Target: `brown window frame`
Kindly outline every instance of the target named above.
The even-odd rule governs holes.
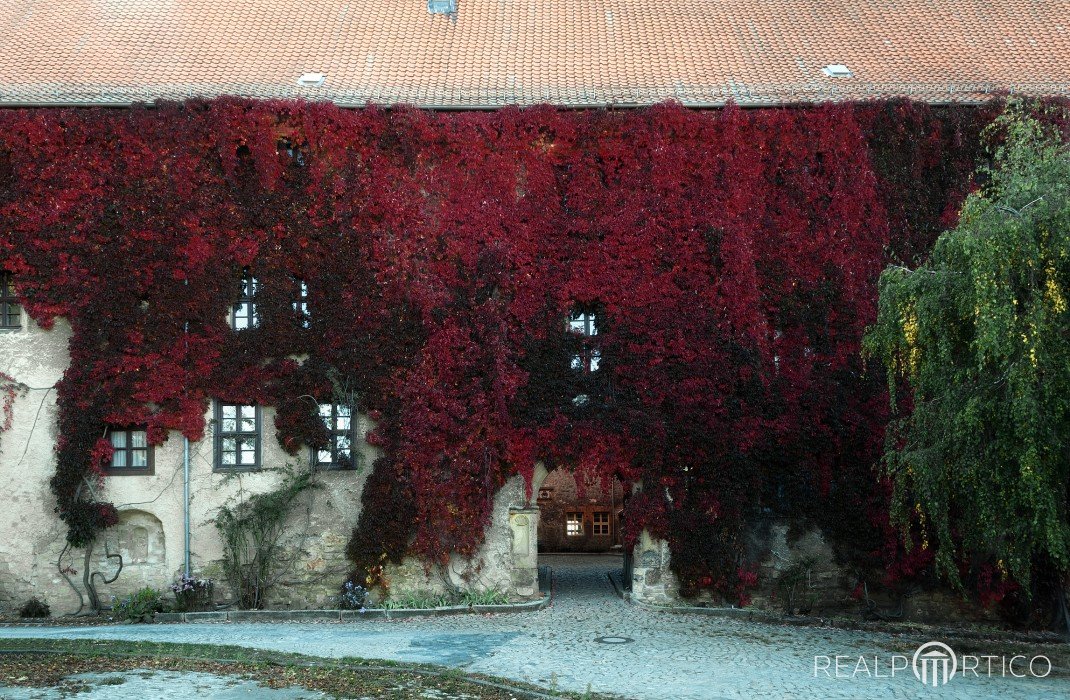
[[[22,308],[15,293],[12,273],[5,271],[0,271],[0,330],[18,330],[22,328]]]
[[[262,467],[262,441],[263,426],[261,409],[259,405],[214,401],[214,450],[213,471],[223,473],[253,471],[259,471]],[[252,439],[254,446],[254,464],[240,464],[241,448],[236,453],[236,464],[223,464],[223,442],[230,437],[237,440]],[[241,431],[241,408],[254,408],[254,431]],[[229,406],[235,407],[235,431],[223,431],[224,409]]]
[[[596,537],[610,537],[612,533],[612,520],[610,511],[597,510],[592,512],[592,535]],[[605,532],[600,532],[598,527],[605,525]],[[599,522],[599,516],[605,516],[605,522]]]
[[[342,403],[319,403],[318,408],[318,415],[322,420],[329,417],[323,415],[323,407],[330,407],[330,416],[331,424],[326,427],[331,439],[331,445],[328,449],[331,454],[331,461],[322,463],[319,458],[320,449],[311,448],[311,460],[316,470],[325,470],[336,471],[355,470],[357,466],[357,454],[356,456],[358,418],[356,410],[352,406]],[[340,437],[349,437],[349,462],[338,461],[338,444],[336,440]],[[338,419],[349,417],[349,428],[336,428]],[[346,408],[349,412],[349,416],[339,416],[339,408]]]
[[[116,425],[108,425],[104,437],[112,444],[113,450],[112,464],[104,468],[104,475],[109,476],[150,476],[155,474],[154,465],[154,447],[148,441],[147,432],[147,426],[141,425],[120,426]],[[125,460],[128,465],[132,463],[133,453],[143,449],[146,453],[146,465],[137,467],[131,466],[114,466],[115,452],[125,452]],[[133,432],[145,432],[145,448],[140,448],[133,447]],[[118,432],[126,433],[125,442],[125,447],[116,447],[112,441],[112,435]]]

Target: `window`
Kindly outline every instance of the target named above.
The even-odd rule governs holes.
[[[598,536],[610,536],[610,515],[608,511],[599,511],[593,513],[593,535]]]
[[[538,494],[537,500],[548,500],[552,498],[553,489],[549,488],[540,488]]]
[[[582,513],[576,512],[566,513],[566,535],[571,537],[583,535]]]
[[[254,470],[260,468],[261,423],[259,406],[222,403],[217,402],[215,410],[215,448],[216,452],[215,461],[216,470]]]
[[[0,271],[0,329],[21,329],[21,307],[15,294],[11,273]]]
[[[570,315],[568,323],[568,330],[573,333],[585,336],[594,336],[598,334],[596,313],[587,311],[576,311]]]
[[[259,323],[259,317],[256,305],[255,298],[259,290],[258,280],[246,270],[243,273],[241,291],[237,301],[234,305],[232,311],[232,329],[241,330],[258,327]]]
[[[298,166],[305,166],[305,158],[303,150],[294,144],[287,138],[282,138],[277,145],[277,150],[281,152],[285,152],[294,164]],[[306,84],[301,82],[308,78],[307,84],[316,85],[322,84],[324,77],[322,74],[314,73],[306,73],[298,79],[298,84]]]
[[[599,348],[593,346],[593,340],[585,340],[579,351],[572,354],[570,360],[570,366],[572,370],[587,374],[599,371],[602,356]],[[598,335],[598,323],[596,313],[589,311],[574,311],[568,319],[568,332],[587,339],[592,339]]]
[[[122,427],[118,426],[110,426],[107,430],[107,438],[113,449],[113,453],[110,465],[104,470],[107,475],[154,475],[153,450],[147,439],[147,428],[143,426]]]
[[[316,467],[330,469],[353,469],[357,466],[352,448],[354,431],[354,424],[351,407],[343,404],[319,404],[319,417],[324,421],[330,436],[330,446],[315,451],[314,458]]]
[[[293,310],[298,317],[301,327],[307,329],[310,327],[310,320],[311,320],[308,303],[308,287],[306,281],[299,279],[295,279],[295,289],[296,293],[295,300],[292,304]]]

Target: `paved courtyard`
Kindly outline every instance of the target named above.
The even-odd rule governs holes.
[[[925,688],[909,670],[898,670],[894,678],[874,678],[874,658],[880,664],[875,673],[887,677],[892,653],[904,653],[903,640],[893,635],[760,624],[708,616],[652,612],[621,601],[614,594],[606,573],[620,565],[620,557],[593,555],[552,555],[541,558],[554,569],[555,588],[552,606],[534,613],[305,624],[235,623],[107,626],[103,627],[0,627],[0,637],[96,638],[237,645],[329,657],[353,656],[440,664],[574,691],[590,690],[641,699],[702,700],[721,698],[1002,698],[1049,698],[1070,696],[1070,680],[998,677],[966,677],[954,677],[945,687]],[[815,655],[848,657],[841,664],[841,679],[814,674]],[[867,670],[857,670],[859,656],[865,657]]]

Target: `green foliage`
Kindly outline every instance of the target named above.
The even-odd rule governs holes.
[[[243,609],[259,609],[263,607],[267,593],[286,569],[288,563],[283,556],[283,542],[284,526],[300,494],[316,486],[310,472],[285,471],[281,483],[273,490],[248,496],[222,506],[214,522],[223,539],[223,567],[225,576],[238,597],[239,606]]]
[[[470,606],[479,605],[503,605],[509,603],[509,596],[505,592],[493,589],[489,589],[481,592],[467,591],[461,595],[461,604]]]
[[[395,595],[381,602],[378,607],[389,610],[402,609],[430,609],[442,607],[470,606],[483,605],[502,605],[510,602],[507,593],[492,589],[484,591],[465,591],[452,594],[448,593],[440,594],[425,592],[414,592]]]
[[[982,563],[993,563],[1003,576],[1028,588],[1038,562],[1059,573],[1070,569],[1070,526],[1067,515],[1070,451],[1070,155],[1055,125],[1067,123],[1065,109],[1012,105],[986,132],[993,164],[978,173],[982,188],[966,199],[958,227],[941,235],[928,261],[916,270],[890,266],[881,276],[878,320],[866,335],[865,348],[887,366],[894,407],[909,408],[906,399],[897,402],[895,390],[908,387],[914,410],[904,410],[888,429],[884,465],[894,484],[892,520],[923,547],[935,547],[937,568],[954,583],[962,584],[962,574]]]
[[[379,607],[389,610],[402,609],[431,609],[441,607],[446,607],[456,604],[449,595],[440,594],[420,593],[416,592],[393,596],[381,602]]]
[[[155,613],[165,611],[161,592],[149,587],[145,587],[114,604],[113,611],[116,615],[126,620],[138,622],[151,622]]]

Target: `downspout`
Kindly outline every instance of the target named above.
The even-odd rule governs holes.
[[[190,544],[191,540],[190,521],[190,458],[189,438],[184,436],[183,459],[184,492],[183,497],[184,525],[184,574],[186,578],[190,577],[191,571],[191,555]]]
[[[189,438],[183,435],[183,504],[184,526],[184,576],[189,578],[191,574],[191,546],[190,509],[190,447]],[[184,324],[184,342],[185,348],[188,354],[188,320]],[[184,285],[188,286],[188,278],[184,280]]]

